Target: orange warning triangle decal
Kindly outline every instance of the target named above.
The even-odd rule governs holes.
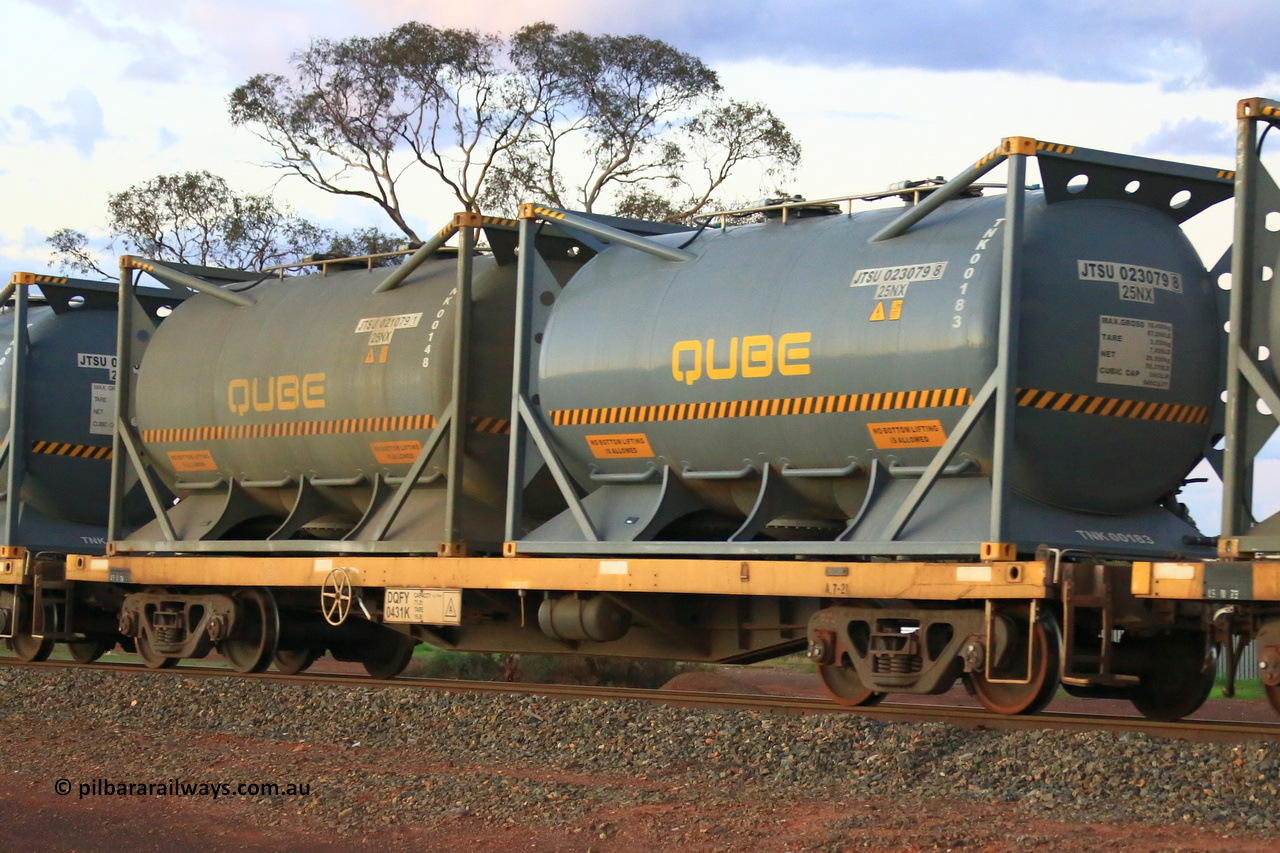
[[[870,321],[881,321],[885,319],[885,311],[883,302],[878,302],[873,312],[870,317]]]
[[[366,358],[364,360],[364,364],[371,364],[375,362],[374,355],[374,351],[371,347],[367,352]]]

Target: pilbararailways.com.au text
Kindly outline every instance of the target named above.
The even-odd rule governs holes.
[[[216,800],[221,797],[248,796],[309,796],[311,792],[311,782],[297,783],[253,782],[192,782],[174,778],[157,782],[120,781],[102,778],[73,784],[69,779],[61,778],[54,783],[54,792],[63,797],[77,791],[79,800],[89,797],[204,797]]]

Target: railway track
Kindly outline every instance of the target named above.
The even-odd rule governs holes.
[[[373,688],[404,687],[442,691],[539,696],[551,698],[621,700],[638,701],[692,709],[740,710],[797,715],[853,713],[869,719],[903,723],[942,722],[973,730],[1035,730],[1128,732],[1192,742],[1235,743],[1251,740],[1280,741],[1280,724],[1219,720],[1151,721],[1141,717],[1082,713],[1043,713],[1035,715],[998,715],[979,708],[923,704],[892,700],[868,708],[850,708],[822,698],[572,685],[499,682],[405,677],[381,680],[362,675],[311,673],[289,675],[273,672],[243,674],[215,665],[189,665],[157,670],[133,663],[96,663],[83,665],[68,661],[26,662],[12,658],[0,658],[1,665],[43,669],[74,669],[162,677],[227,678],[255,679],[285,683]]]

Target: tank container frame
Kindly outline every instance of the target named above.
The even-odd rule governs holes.
[[[1222,528],[1218,544],[1219,556],[1226,560],[1245,559],[1256,555],[1280,553],[1280,512],[1261,519],[1255,515],[1254,487],[1259,453],[1280,422],[1280,388],[1273,359],[1280,358],[1280,344],[1275,335],[1275,269],[1280,253],[1280,231],[1270,228],[1280,217],[1280,188],[1260,159],[1265,134],[1280,122],[1280,102],[1259,98],[1241,100],[1237,107],[1237,168],[1234,179],[1235,209],[1233,247],[1228,266],[1225,258],[1215,273],[1230,272],[1229,342],[1226,363],[1226,414],[1220,471],[1223,482]],[[1263,348],[1271,349],[1270,358],[1262,357]]]
[[[536,367],[531,338],[538,332],[533,278],[537,252],[521,250],[517,286],[517,349],[513,374],[509,491],[506,528],[506,554],[728,555],[889,556],[971,556],[981,560],[1008,560],[1040,550],[1040,542],[1011,527],[1008,473],[1017,400],[1018,325],[1027,157],[1037,157],[1047,203],[1083,198],[1119,199],[1148,206],[1182,222],[1232,195],[1231,173],[1210,168],[1056,144],[1024,137],[1008,137],[996,148],[904,212],[871,238],[873,243],[901,236],[944,204],[976,186],[979,179],[1007,160],[1008,168],[996,365],[943,445],[922,470],[909,472],[918,479],[878,538],[857,542],[847,541],[874,501],[880,499],[891,474],[873,463],[866,502],[836,541],[623,541],[603,538],[556,452],[546,424],[536,410]],[[914,541],[901,535],[940,477],[949,475],[958,450],[982,417],[993,417],[994,444],[986,540]],[[527,483],[544,460],[555,479],[581,538],[552,541],[525,538],[519,483]],[[591,222],[572,212],[529,204],[520,209],[520,246],[531,246],[538,227],[548,224],[648,252],[674,264],[688,261],[690,254]],[[769,519],[753,517],[777,509],[772,490],[784,475],[834,476],[832,471],[770,473],[768,466],[761,473],[758,499],[743,528],[762,525]],[[670,470],[656,471],[661,482],[652,518],[661,518],[667,507],[681,499]],[[1184,188],[1194,190],[1190,202],[1173,207],[1170,197]],[[1091,178],[1081,190],[1073,182],[1078,174]],[[1124,192],[1127,183],[1140,179],[1140,191]],[[812,203],[773,205],[783,211]],[[1214,414],[1215,425],[1222,421],[1221,406]],[[1194,544],[1183,553],[1199,553]]]

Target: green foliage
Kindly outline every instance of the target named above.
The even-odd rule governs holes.
[[[541,23],[522,28],[512,39],[511,60],[534,85],[541,106],[520,145],[508,150],[488,198],[509,208],[518,194],[532,192],[552,205],[594,210],[612,189],[614,214],[652,219],[685,220],[711,205],[719,189],[738,168],[751,161],[762,163],[766,179],[782,178],[800,163],[800,146],[766,105],[725,99],[716,73],[697,58],[660,41],[642,36],[591,36],[575,31],[561,33],[551,24]],[[589,172],[572,195],[560,170],[566,140],[576,134],[586,135]]]
[[[531,200],[592,211],[607,203],[620,212],[682,220],[707,207],[729,176],[745,163],[759,162],[766,178],[776,178],[797,166],[801,150],[783,124],[767,107],[723,98],[717,74],[699,59],[654,38],[562,32],[546,22],[523,27],[508,40],[470,30],[440,29],[415,21],[375,37],[317,41],[291,57],[292,75],[257,74],[232,92],[228,101],[232,123],[252,130],[275,149],[271,165],[328,192],[367,199],[377,204],[405,235],[419,239],[405,219],[399,181],[412,168],[423,168],[450,190],[464,209],[512,212],[519,202]]]
[[[98,266],[93,254],[89,249],[89,238],[85,233],[71,228],[64,228],[54,231],[45,241],[50,246],[55,262],[59,263],[61,273],[77,273],[87,275],[97,275],[105,279],[113,278],[112,274]]]
[[[1230,698],[1245,700],[1265,700],[1265,694],[1261,681],[1257,679],[1250,680],[1238,680],[1235,685],[1235,695]],[[1210,700],[1226,698],[1223,692],[1227,682],[1226,677],[1219,675],[1215,680],[1215,684],[1209,696]]]
[[[667,661],[566,655],[511,655],[457,652],[419,645],[406,675],[413,677],[541,683],[574,684],[644,688],[658,688],[682,672],[706,668],[701,665]]]
[[[252,269],[283,263],[314,253],[366,254],[394,249],[394,238],[372,227],[341,235],[298,216],[275,202],[270,196],[236,193],[222,178],[205,171],[162,175],[108,197],[109,250],[121,243],[125,252],[158,260],[233,268]],[[64,227],[46,239],[61,270],[113,277],[96,265],[85,233]]]
[[[412,677],[493,681],[503,680],[503,670],[499,655],[482,653],[469,653],[444,650],[420,644],[415,650],[414,658],[405,674]]]
[[[333,234],[325,253],[341,257],[358,257],[393,252],[403,243],[403,239],[386,233],[373,226],[354,230],[346,234]],[[388,266],[398,264],[403,258],[392,257],[373,262],[375,266]]]
[[[290,58],[295,76],[257,75],[233,91],[228,101],[233,125],[250,127],[276,150],[271,164],[327,192],[373,200],[410,239],[420,239],[405,219],[397,183],[407,166],[422,166],[447,185],[466,210],[477,210],[477,197],[495,156],[517,140],[529,113],[521,103],[522,91],[496,63],[500,39],[468,30],[439,29],[413,21],[374,38],[320,39]],[[400,164],[395,155],[401,145],[412,155],[408,164]]]
[[[519,667],[521,680],[538,683],[582,684],[596,686],[658,689],[680,673],[705,668],[701,665],[659,660],[599,657],[520,655]]]

